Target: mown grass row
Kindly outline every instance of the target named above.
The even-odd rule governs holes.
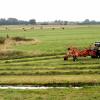
[[[0,75],[33,75],[31,76],[36,75],[83,75],[96,74],[100,74],[100,70],[90,70],[92,69],[88,70],[41,70],[43,71],[39,70],[32,70],[26,69],[28,70],[3,70],[1,71],[0,69]]]
[[[80,62],[80,60],[76,62],[71,61],[71,59],[68,60],[70,61],[63,61],[63,59],[55,56],[56,57],[52,56],[48,56],[50,57],[41,57],[29,58],[17,59],[5,60],[1,60],[0,63],[0,75],[78,75],[83,74],[81,75],[88,74],[86,75],[91,74],[100,74],[100,62],[99,64],[100,59],[96,59],[86,58],[87,59],[82,58]],[[83,62],[81,61],[84,60]]]
[[[76,65],[74,64],[81,65],[85,64],[83,65],[88,64],[90,65],[95,64],[99,64],[100,59],[93,59],[89,57],[90,58],[86,57],[84,57],[82,58],[81,56],[77,62],[73,62],[71,57],[69,60],[70,61],[64,61],[63,59],[63,55],[60,56],[52,56],[44,57],[46,56],[40,57],[33,57],[29,58],[15,59],[4,60],[0,60],[0,64],[6,64],[4,65],[8,64],[6,65],[13,64],[17,64],[15,65],[20,64],[36,64],[40,63],[41,64],[45,64],[49,63],[48,66],[50,63],[54,63],[56,64],[59,63],[57,64],[68,65]]]
[[[24,75],[19,77],[19,74],[18,76],[14,75],[6,76],[5,78],[5,75],[1,75],[0,78],[0,85],[27,85],[42,86],[83,86],[100,85],[100,75],[93,74],[95,75],[57,75],[50,77],[52,76],[44,76],[46,75],[42,76],[40,75],[34,76],[30,76]]]
[[[87,58],[85,59],[83,58],[76,62],[73,62],[70,58],[69,61],[64,62],[62,58],[60,58],[52,59],[52,57],[46,60],[44,56],[43,59],[40,57],[36,57],[36,59],[34,58],[30,58],[22,59],[21,58],[22,62],[18,59],[5,60],[1,60],[0,67],[0,84],[3,85],[27,85],[44,86],[70,86],[70,85],[74,86],[78,86],[95,85],[100,85],[100,59],[95,59]],[[27,63],[26,61],[28,59]]]

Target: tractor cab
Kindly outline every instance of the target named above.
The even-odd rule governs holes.
[[[100,48],[100,42],[95,42],[95,46],[99,48]]]
[[[93,48],[92,46],[92,50],[95,50],[96,54],[96,56],[94,57],[95,56],[91,56],[92,58],[100,58],[100,42],[95,42]]]

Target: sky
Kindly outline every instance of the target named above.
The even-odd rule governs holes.
[[[86,19],[94,20],[99,21],[100,21],[100,0],[0,0],[0,18],[16,18],[22,20],[36,19],[37,22],[48,21],[60,20],[73,21],[82,21]]]

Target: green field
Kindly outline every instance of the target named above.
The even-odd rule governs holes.
[[[11,90],[13,89],[7,90],[0,90],[0,100],[99,100],[100,98],[100,87],[84,87],[86,88],[78,89],[71,88],[59,89],[54,89],[38,90]]]
[[[85,88],[81,90],[77,90],[71,89],[70,91],[65,89],[59,90],[55,89],[47,90],[36,90],[28,91],[6,90],[0,90],[0,95],[3,95],[8,93],[11,92],[10,95],[7,95],[8,97],[1,98],[0,100],[10,100],[14,98],[13,100],[62,100],[60,99],[67,100],[90,100],[99,100],[100,94],[96,92],[100,90],[100,59],[93,59],[90,57],[82,57],[78,58],[78,61],[74,62],[73,62],[71,57],[68,61],[64,61],[63,58],[67,48],[70,46],[74,46],[79,48],[80,49],[87,48],[91,44],[95,42],[96,41],[100,41],[100,28],[99,24],[94,26],[90,25],[91,26],[64,26],[65,28],[63,31],[62,26],[43,26],[43,29],[40,29],[41,26],[34,26],[35,29],[30,28],[33,27],[33,26],[7,26],[8,30],[5,29],[6,26],[1,26],[0,29],[0,37],[5,37],[9,34],[9,37],[14,37],[18,36],[28,38],[33,38],[39,41],[38,43],[34,44],[22,44],[12,45],[8,47],[9,48],[3,50],[1,44],[0,47],[0,57],[1,55],[0,62],[0,85],[25,85],[46,86],[77,86],[83,86],[81,87],[90,86],[94,86],[90,88]],[[23,98],[24,96],[27,92],[31,94],[36,96],[28,99],[27,98],[31,96],[26,94],[25,99]],[[18,98],[18,97],[14,95],[14,92],[18,94],[23,97]],[[77,95],[84,95],[83,99],[78,98]],[[93,93],[88,91],[93,91],[94,95],[90,96]],[[26,31],[22,30],[23,27],[27,30]],[[51,92],[51,91],[54,92],[54,96]],[[38,91],[41,94],[37,95]],[[52,27],[56,27],[53,30]],[[50,96],[48,98],[49,92]],[[61,95],[60,97],[60,93],[61,91]],[[67,92],[68,96],[66,94]],[[56,95],[59,94],[58,96]]]
[[[40,41],[41,42],[36,45],[31,45],[33,44],[27,45],[21,45],[13,46],[13,49],[21,51],[32,51],[33,53],[46,54],[44,55],[49,54],[61,54],[65,53],[66,47],[71,46],[76,46],[80,48],[86,47],[90,45],[90,44],[96,42],[94,41],[99,41],[100,35],[100,26],[85,26],[81,27],[79,26],[74,27],[76,26],[72,27],[74,26],[66,27],[63,31],[61,28],[57,28],[54,30],[50,29],[52,28],[41,29],[43,30],[39,29],[31,29],[30,30],[31,26],[26,27],[26,31],[24,31],[22,30],[22,26],[19,27],[19,28],[9,26],[8,29],[10,30],[6,30],[3,28],[0,29],[0,36],[4,36],[6,37],[7,33],[10,37],[13,36],[18,36],[25,37],[34,38]]]

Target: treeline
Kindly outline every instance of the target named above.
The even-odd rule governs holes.
[[[93,25],[100,24],[100,21],[91,20],[87,19],[84,19],[86,20],[79,22],[81,21],[69,21],[57,20],[50,22],[41,22],[37,24],[46,25]]]
[[[74,21],[68,21],[58,20],[46,22],[47,21],[41,22],[36,22],[36,20],[35,19],[31,19],[28,21],[23,20],[19,20],[16,18],[12,18],[4,19],[6,18],[1,18],[0,21],[0,25],[30,25],[28,24],[33,25],[91,25],[100,24],[100,21],[98,21],[86,19],[85,20],[81,22],[77,21],[78,22]]]
[[[87,19],[86,18],[83,22],[79,22],[78,24],[83,25],[91,25],[100,24],[100,21],[91,20]]]
[[[31,24],[35,25],[36,24],[36,20],[34,19],[30,19],[29,21],[19,20],[15,18],[11,18],[5,19],[6,18],[1,18],[0,21],[0,25],[26,25]]]

